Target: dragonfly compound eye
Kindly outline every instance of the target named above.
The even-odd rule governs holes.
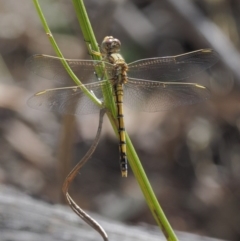
[[[108,37],[105,37],[102,43],[101,48],[103,53],[109,53],[107,54],[115,53],[120,51],[121,42],[117,39],[111,36],[106,36]]]

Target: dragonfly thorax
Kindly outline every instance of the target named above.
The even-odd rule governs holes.
[[[121,43],[118,39],[117,39],[111,36],[108,36],[104,38],[104,39],[101,46],[101,50],[105,61],[113,65],[111,76],[112,76],[111,80],[113,85],[119,84],[123,84],[127,83],[127,73],[128,67],[124,59],[120,53],[119,54]]]
[[[120,59],[116,61],[114,65],[112,76],[113,76],[112,81],[113,84],[126,84],[127,82],[127,73],[128,67],[124,60],[122,59]]]

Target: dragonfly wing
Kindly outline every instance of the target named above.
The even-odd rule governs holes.
[[[78,86],[70,87],[50,89],[37,93],[28,99],[27,103],[30,107],[44,111],[59,112],[57,113],[77,115],[90,114],[98,112],[100,107],[93,102],[82,90],[79,85]],[[105,81],[97,82],[90,84],[83,85],[91,92],[100,100],[102,99],[102,88],[107,88],[105,85]]]
[[[71,78],[65,69],[62,63],[60,58],[55,57],[46,55],[34,55],[27,59],[25,64],[28,69],[37,75],[45,78],[51,80],[55,80],[62,83],[73,83]],[[112,70],[113,66],[109,63],[101,61],[89,60],[83,60],[65,59],[68,63],[72,70],[79,79],[85,83],[89,80],[95,79],[93,77],[94,74],[96,78],[103,79],[104,76],[96,76],[95,71],[95,67],[104,64],[106,70],[109,77],[111,79]]]
[[[203,49],[192,52],[180,55],[167,57],[161,57],[145,59],[140,60],[133,62],[129,64],[128,77],[133,78],[150,80],[159,81],[177,81],[185,79],[195,75],[209,68],[217,62],[219,58],[218,54],[214,51],[210,49]]]
[[[210,97],[210,92],[203,86],[192,83],[161,82],[153,81],[145,81],[137,79],[130,79],[124,86],[124,104],[125,104],[132,109],[148,112],[155,112],[173,109],[180,106],[193,104],[202,102]]]

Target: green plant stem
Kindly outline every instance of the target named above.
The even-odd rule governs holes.
[[[42,11],[40,6],[38,0],[33,0],[33,2],[34,4],[40,19],[47,36],[49,37],[49,40],[58,57],[61,58],[61,61],[66,70],[71,77],[75,83],[75,84],[79,86],[83,91],[94,103],[100,107],[102,107],[102,102],[97,99],[81,82],[73,72],[65,59],[58,46],[52,34],[45,18]]]
[[[159,204],[151,186],[145,173],[140,161],[134,148],[129,137],[126,132],[127,150],[127,155],[129,163],[142,191],[150,209],[157,223],[163,232],[167,240],[172,241],[176,241],[178,240],[165,215]],[[84,5],[83,0],[72,0],[75,8],[76,13],[78,17],[79,23],[84,36],[85,41],[89,44],[94,51],[99,51],[96,42],[92,28]],[[113,116],[115,115],[108,114],[109,119],[117,136],[118,134],[117,124]]]
[[[149,182],[139,159],[136,153],[129,137],[126,132],[127,142],[127,154],[129,163],[138,182],[146,200],[149,207],[157,223],[162,230],[165,236],[168,241],[176,241],[178,240],[176,236],[164,214],[158,202]],[[95,38],[93,31],[82,0],[72,0],[83,33],[87,46],[89,52],[95,60],[100,60],[101,56],[96,53],[99,53],[98,45]],[[95,103],[101,107],[101,102],[84,87],[72,71],[65,60],[53,37],[45,19],[39,4],[37,0],[33,0],[33,1],[38,13],[45,31],[48,36],[51,43],[58,57],[60,57],[65,68],[76,84],[79,85],[89,98]],[[108,113],[108,116],[111,123],[116,134],[118,134],[116,121],[114,117],[112,117],[116,115],[113,113]],[[107,107],[109,103],[105,103]]]
[[[164,235],[168,241],[178,241],[177,236],[176,236],[161,207],[158,202],[150,183],[142,166],[137,154],[127,133],[126,134],[127,154],[128,160],[135,177],[136,178],[144,196],[147,203],[155,219],[155,220],[162,231]],[[118,135],[118,131],[117,126],[115,121],[112,117],[108,115],[110,121],[114,129],[116,135]]]
[[[83,1],[80,1],[72,0],[74,7],[83,35],[85,41],[88,49],[89,54],[91,55],[94,60],[101,60],[101,55],[99,54],[93,54],[93,50],[96,53],[100,53],[99,47],[93,31],[84,5]]]
[[[85,40],[89,55],[91,55],[94,60],[101,60],[101,54],[92,28],[84,5],[83,1],[76,0],[72,0],[79,23],[81,29],[83,34],[84,40]],[[116,107],[114,99],[112,93],[107,92],[102,89],[103,91],[103,97],[105,105],[105,107],[109,110],[111,110],[112,115],[116,117]],[[105,79],[107,79],[107,75],[104,75],[104,64],[101,64],[103,65],[99,67],[95,67],[96,72],[98,76],[105,76]],[[112,88],[108,88],[109,91]],[[109,112],[108,115],[109,117]]]

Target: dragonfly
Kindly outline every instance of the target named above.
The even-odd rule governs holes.
[[[76,76],[81,80],[90,80],[92,82],[84,84],[84,87],[100,100],[103,101],[103,91],[108,91],[113,94],[116,110],[116,117],[118,125],[120,162],[121,173],[123,177],[127,177],[127,158],[126,141],[124,120],[123,103],[130,108],[141,111],[150,112],[155,112],[169,110],[176,108],[180,106],[195,104],[207,100],[210,96],[210,92],[205,86],[195,83],[185,82],[189,79],[213,66],[219,59],[218,55],[213,49],[203,49],[175,56],[161,57],[142,59],[127,64],[120,53],[121,42],[117,39],[111,36],[107,36],[102,40],[101,49],[102,61],[93,60],[69,59],[65,59]],[[99,111],[99,108],[106,108],[103,103],[100,107],[93,102],[84,92],[82,86],[73,86],[50,89],[39,92],[32,96],[27,102],[30,107],[45,111],[51,111],[66,114],[79,115],[95,113]],[[61,58],[45,55],[34,55],[25,62],[28,69],[37,75],[50,80],[56,80],[62,82],[72,81],[61,62]],[[98,80],[93,83],[96,67],[102,65],[105,71],[103,75],[97,76]]]

